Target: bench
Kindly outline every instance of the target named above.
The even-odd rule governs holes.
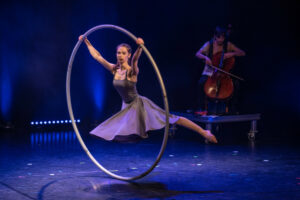
[[[255,140],[255,135],[258,131],[257,130],[257,121],[260,120],[260,114],[253,114],[233,115],[226,115],[222,116],[210,115],[204,116],[196,115],[191,113],[171,112],[171,114],[172,114],[184,117],[192,121],[197,122],[203,123],[205,124],[205,128],[209,130],[212,130],[212,124],[226,123],[237,122],[250,121],[250,130],[248,134],[248,138],[251,142]],[[170,129],[174,132],[173,133],[171,132],[174,136],[176,128],[174,123]]]

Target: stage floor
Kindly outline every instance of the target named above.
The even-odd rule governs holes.
[[[0,166],[0,199],[107,199],[111,200],[116,199],[207,199],[230,200],[241,199],[245,200],[256,199],[300,199],[300,147],[295,143],[284,143],[280,141],[259,140],[250,143],[247,138],[236,140],[228,140],[215,145],[205,144],[202,138],[184,129],[178,129],[174,138],[170,138],[164,156],[159,164],[152,173],[140,180],[132,182],[126,182],[113,179],[98,169],[89,159],[79,145],[73,131],[40,131],[6,132],[1,131]],[[161,144],[161,130],[152,134],[148,139],[135,143],[124,143],[108,142],[89,137],[85,138],[87,146],[100,163],[113,172],[124,176],[136,175],[145,170],[154,161]]]

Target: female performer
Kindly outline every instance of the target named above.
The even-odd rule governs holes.
[[[138,62],[140,56],[142,52],[142,49],[140,45],[144,44],[143,39],[139,38],[135,41],[139,46],[133,55],[130,65],[129,62],[131,55],[131,47],[127,44],[123,43],[117,46],[116,51],[117,64],[110,63],[105,59],[102,56],[92,45],[87,38],[80,36],[79,39],[84,41],[92,57],[113,74],[113,84],[116,89],[123,100],[122,109],[117,113],[93,129],[90,133],[106,140],[112,140],[117,136],[121,136],[138,135],[143,138],[148,138],[147,131],[151,130],[162,129],[165,125],[165,111],[163,110],[147,98],[139,95],[136,89],[137,79],[139,73]],[[183,117],[172,115],[170,115],[169,120],[170,124],[177,124],[190,129],[200,134],[210,142],[217,143],[215,136],[208,130],[204,130],[199,126],[191,121]]]

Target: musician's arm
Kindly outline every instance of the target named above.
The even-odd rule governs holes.
[[[210,44],[208,43],[210,42],[206,42],[198,51],[196,54],[196,57],[200,59],[205,60],[205,63],[211,65],[212,65],[210,58],[207,56],[206,56],[208,53]]]
[[[233,44],[229,42],[229,52],[225,53],[224,56],[225,59],[228,58],[236,56],[244,56],[246,55],[244,51],[240,49]]]

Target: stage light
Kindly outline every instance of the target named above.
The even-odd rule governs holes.
[[[54,121],[49,120],[47,121],[32,121],[31,120],[30,125],[46,125],[59,124],[63,124],[72,123],[72,120],[52,120]],[[80,123],[80,119],[78,119],[76,120],[75,118],[74,122],[79,123]]]

